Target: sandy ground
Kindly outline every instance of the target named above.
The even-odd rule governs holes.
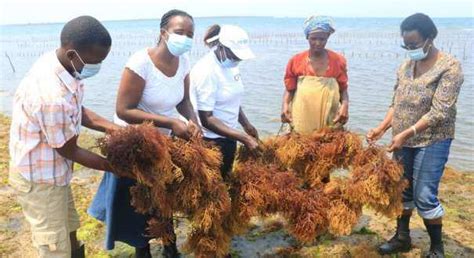
[[[284,222],[277,216],[266,218],[256,218],[252,221],[253,227],[247,234],[233,238],[231,254],[236,257],[380,257],[376,251],[376,246],[392,236],[395,224],[393,220],[384,217],[366,209],[359,223],[350,236],[338,237],[327,235],[320,237],[310,244],[302,246],[284,231]],[[447,168],[440,189],[440,197],[446,209],[446,215],[443,226],[445,246],[448,257],[474,257],[474,210],[473,206],[474,190],[474,173],[461,173]],[[13,190],[6,183],[8,155],[7,148],[8,138],[8,119],[0,115],[0,208],[0,257],[35,257],[36,253],[31,244],[29,226],[22,216],[21,207],[16,203]],[[78,236],[86,245],[87,257],[133,257],[134,250],[124,244],[118,244],[115,250],[108,252],[103,250],[104,225],[85,214],[86,210],[96,190],[101,177],[99,172],[78,167],[72,183],[76,206],[80,214],[82,226],[78,232]],[[429,239],[422,221],[418,216],[414,216],[411,224],[414,249],[410,253],[396,255],[391,257],[420,257],[427,249],[429,245]],[[177,224],[178,244],[183,244],[187,231],[186,221],[180,219]],[[157,241],[152,241],[152,251],[154,257],[161,257],[161,244]],[[81,146],[91,146],[93,141],[90,137],[81,137]]]

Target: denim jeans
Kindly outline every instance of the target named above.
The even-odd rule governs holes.
[[[438,199],[438,189],[440,181],[444,171],[445,165],[448,159],[449,151],[452,139],[446,139],[434,143],[425,147],[404,147],[400,150],[394,153],[394,158],[401,161],[404,167],[404,177],[409,180],[409,185],[403,193],[403,201],[404,209],[412,209],[416,208],[420,216],[425,219],[436,219],[444,216],[444,210]]]

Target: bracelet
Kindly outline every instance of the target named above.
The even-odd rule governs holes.
[[[417,135],[417,131],[415,126],[411,126],[411,130],[413,131],[415,137]]]

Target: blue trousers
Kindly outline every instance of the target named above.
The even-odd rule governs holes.
[[[440,181],[444,171],[445,165],[447,162],[452,139],[446,139],[432,144],[428,146],[415,148],[408,147],[404,147],[400,150],[394,153],[394,158],[401,161],[404,167],[404,177],[408,179],[409,185],[403,193],[403,203],[405,209],[412,209],[416,208],[420,216],[425,219],[436,219],[444,216],[444,210],[438,199],[438,190]]]

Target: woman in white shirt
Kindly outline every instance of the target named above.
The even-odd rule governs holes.
[[[258,133],[254,126],[249,122],[241,106],[241,101],[244,91],[238,66],[240,61],[255,58],[249,47],[249,39],[247,33],[239,27],[230,25],[213,25],[208,30],[204,38],[205,44],[212,50],[198,61],[191,71],[191,100],[197,110],[203,129],[204,138],[220,147],[223,157],[223,164],[221,168],[221,173],[225,180],[232,169],[237,144],[237,140],[252,150],[257,148]],[[237,130],[240,124],[246,133]]]
[[[193,42],[194,30],[193,18],[187,13],[177,10],[171,10],[162,17],[160,26],[161,30],[160,39],[157,46],[140,50],[130,57],[123,72],[117,98],[115,122],[122,125],[141,123],[145,121],[151,121],[162,133],[175,135],[182,138],[189,138],[200,133],[196,116],[189,98],[189,78],[190,66],[188,58],[184,53],[190,50]],[[89,210],[89,214],[106,223],[106,249],[114,249],[114,241],[122,241],[136,248],[136,257],[151,257],[148,242],[151,238],[146,237],[147,217],[136,212],[130,203],[130,197],[129,188],[137,183],[133,179],[119,178],[110,173],[106,172],[93,202]],[[179,256],[175,241],[164,247],[163,253],[164,257],[175,257]],[[176,110],[187,119],[187,123],[180,120],[176,114]],[[171,220],[169,227],[173,227]]]

